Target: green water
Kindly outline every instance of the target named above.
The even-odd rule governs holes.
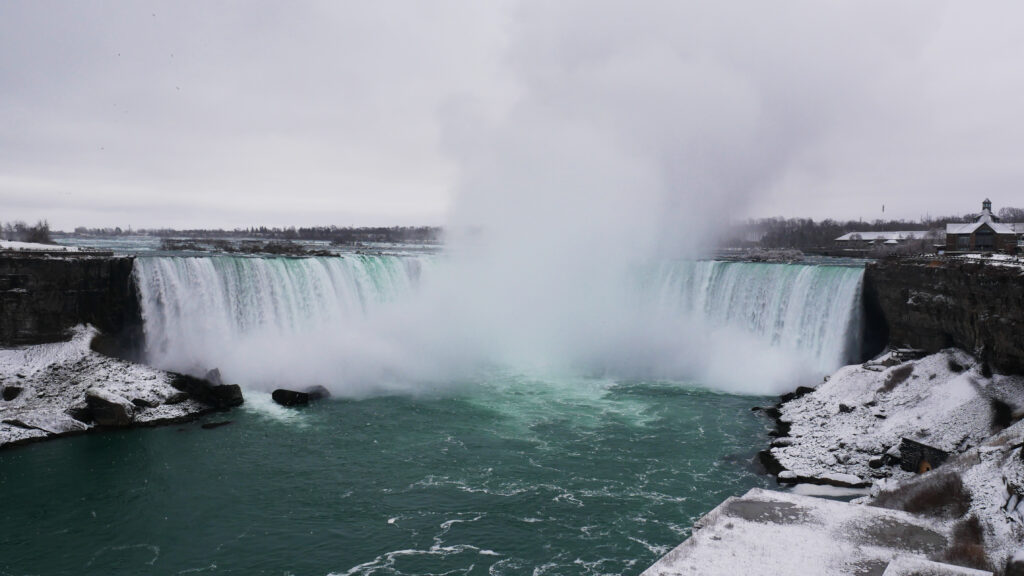
[[[251,393],[246,408],[205,418],[204,422],[229,419],[234,423],[208,431],[193,423],[157,428],[92,434],[0,451],[0,575],[165,574],[323,575],[328,574],[637,574],[688,536],[692,521],[727,497],[768,483],[749,469],[748,461],[765,442],[768,422],[749,411],[765,399],[712,393],[674,383],[585,380],[544,381],[497,374],[483,383],[426,396],[327,401],[298,411],[271,406],[265,396]]]

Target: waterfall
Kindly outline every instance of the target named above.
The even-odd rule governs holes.
[[[346,255],[320,258],[176,257],[137,258],[135,267],[149,362],[161,368],[196,373],[215,367],[240,383],[266,388],[288,384],[318,384],[370,392],[380,385],[415,387],[414,381],[461,378],[480,365],[502,365],[526,369],[553,367],[552,357],[572,369],[625,377],[680,378],[731,391],[769,394],[813,381],[860,356],[860,298],[863,269],[854,267],[706,261],[664,262],[635,273],[618,297],[599,298],[596,305],[579,306],[580,294],[562,295],[557,277],[549,280],[554,299],[537,300],[537,291],[522,292],[516,284],[484,284],[449,265],[445,257]]]
[[[817,372],[826,375],[841,366],[859,360],[862,334],[860,302],[863,272],[862,267],[710,261],[688,261],[662,264],[650,277],[645,291],[652,293],[658,310],[703,319],[709,326],[729,326],[752,335],[773,346],[805,357]]]
[[[195,371],[219,365],[213,354],[222,352],[228,344],[258,335],[287,339],[303,334],[353,322],[414,288],[429,257],[411,257],[353,255],[329,258],[258,258],[221,256],[209,257],[163,257],[137,258],[134,271],[143,317],[148,360],[157,366],[184,371]]]

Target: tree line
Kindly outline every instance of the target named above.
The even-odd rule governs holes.
[[[191,238],[195,239],[238,238],[281,240],[312,240],[327,241],[337,244],[354,244],[364,242],[403,243],[441,243],[443,228],[426,226],[412,227],[404,226],[382,227],[343,227],[331,226],[309,227],[258,227],[227,229],[142,229],[134,231],[129,227],[126,231],[119,228],[95,228],[77,227],[74,232],[78,235],[113,236],[140,234],[165,238]]]
[[[23,221],[18,221],[3,223],[0,227],[0,238],[9,241],[49,244],[54,243],[51,237],[49,223],[45,220],[40,220],[34,225],[29,225]]]
[[[930,231],[936,241],[944,238],[946,224],[973,222],[979,217],[980,213],[970,213],[961,216],[927,217],[916,220],[881,220],[866,221],[852,220],[842,221],[830,219],[819,221],[807,218],[784,218],[780,217],[752,219],[733,227],[725,242],[728,246],[753,246],[776,249],[788,248],[803,249],[821,248],[834,246],[836,238],[852,232]],[[1024,209],[1013,207],[1002,207],[996,215],[1002,222],[1024,222]]]

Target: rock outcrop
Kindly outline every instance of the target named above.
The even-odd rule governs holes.
[[[887,259],[867,265],[864,281],[865,303],[869,312],[875,310],[884,317],[890,343],[896,347],[918,348],[933,353],[946,348],[960,348],[991,364],[996,371],[1012,374],[1024,374],[1024,338],[1020,337],[1019,327],[1024,325],[1024,268],[995,260],[987,263],[983,260],[971,261],[948,259]]]
[[[86,254],[50,255],[27,254],[7,251],[0,253],[0,346],[47,343],[67,340],[70,329],[79,324],[87,324],[97,327],[106,337],[105,345],[130,353],[141,349],[143,343],[141,315],[133,275],[133,258],[100,256]]]
[[[308,404],[313,401],[329,398],[331,394],[329,390],[322,386],[318,385],[307,388],[303,391],[296,391],[285,389],[277,389],[272,392],[272,399],[277,403],[283,406],[303,406]]]
[[[106,356],[91,349],[90,344],[98,334],[94,328],[81,326],[71,329],[71,341],[0,349],[0,382],[4,390],[16,388],[21,392],[0,402],[0,447],[82,432],[97,428],[117,428],[152,425],[188,420],[209,412],[243,403],[238,385],[214,384],[205,380],[172,373]]]

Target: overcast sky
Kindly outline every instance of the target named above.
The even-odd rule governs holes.
[[[773,215],[846,218],[914,218],[976,211],[986,195],[998,206],[1024,206],[1024,5],[1017,2],[694,2],[516,1],[232,2],[62,2],[6,0],[0,3],[0,220],[48,218],[53,226],[224,227],[259,225],[364,225],[469,223],[533,214],[534,203],[557,205],[550,218],[586,217],[591,197],[610,198],[597,221],[614,221],[630,203],[648,204],[639,225],[667,213],[727,212],[731,218]]]

